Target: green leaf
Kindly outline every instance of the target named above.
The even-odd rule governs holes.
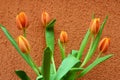
[[[54,80],[61,80],[71,69],[73,67],[77,64],[81,62],[73,56],[71,55],[68,56],[68,57],[64,59],[62,63],[58,69],[58,70],[55,76]]]
[[[24,71],[20,70],[16,70],[15,72],[18,77],[22,79],[20,80],[30,80],[30,79]]]
[[[114,55],[110,54],[109,55],[102,57],[101,57],[97,59],[87,67],[82,71],[78,77],[82,77],[83,76],[87,73],[97,65],[106,60],[113,56]]]
[[[65,48],[64,50],[62,43],[61,45],[60,39],[58,39],[58,43],[61,55],[62,59],[62,61],[65,57]]]
[[[83,68],[73,68],[65,75],[66,76],[62,78],[65,80],[76,80],[77,72],[84,70]]]
[[[48,48],[49,46],[52,51],[53,53],[54,51],[54,25],[56,21],[56,19],[53,19],[46,27],[45,35],[46,39],[46,44]]]
[[[81,59],[83,52],[89,39],[90,33],[90,31],[89,28],[81,44],[80,48],[78,52],[77,58],[80,59]]]
[[[22,53],[17,44],[13,37],[11,35],[5,27],[0,24],[0,27],[8,39],[18,52],[30,66],[31,64],[27,58],[27,56],[23,53]]]
[[[85,58],[85,59],[82,64],[81,67],[85,65],[90,59],[95,51],[98,45],[102,32],[107,21],[108,17],[107,15],[106,18],[105,18],[103,23],[102,24],[98,33],[96,37],[91,45],[91,46]]]
[[[45,27],[48,29],[49,29],[53,28],[56,21],[56,19],[54,19]]]
[[[53,64],[50,64],[50,80],[54,80],[54,78],[56,73],[54,72],[54,68]]]
[[[69,72],[61,79],[66,80],[76,80],[77,71],[78,73],[81,69],[82,72],[83,68],[79,68],[79,67],[81,63],[80,61],[80,63],[75,65],[75,66],[71,68]],[[77,51],[75,50],[74,50],[75,52]]]
[[[77,80],[75,79],[76,77],[76,71],[69,71],[63,78],[63,80]]]
[[[42,70],[43,73],[43,76],[44,80],[50,80],[50,68],[51,56],[52,53],[49,47],[47,47],[44,51],[44,56],[43,61],[42,68],[43,72]]]
[[[43,76],[41,75],[37,77],[36,80],[43,80]]]
[[[0,24],[0,27],[8,39],[18,52],[22,57],[31,67],[36,73],[37,74],[39,75],[39,71],[38,73],[34,66],[33,64],[28,57],[28,55],[24,53],[22,53],[18,46],[18,45],[14,39],[5,27]]]
[[[45,35],[46,41],[47,48],[48,46],[52,52],[52,56],[51,60],[52,64],[51,62],[52,66],[53,70],[54,70],[54,75],[56,73],[56,69],[55,66],[53,52],[54,54],[54,25],[56,21],[56,19],[53,19],[46,27]]]

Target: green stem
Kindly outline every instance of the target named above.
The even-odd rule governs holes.
[[[26,29],[23,29],[23,34],[25,38],[26,36]]]
[[[86,56],[83,62],[80,67],[82,67],[88,62],[91,57],[90,51],[91,51],[93,44],[94,39],[94,35],[90,35],[92,36],[91,41],[90,47]]]
[[[96,59],[97,59],[101,56],[102,52],[99,52],[99,53]]]
[[[60,39],[58,39],[58,43],[60,51],[60,53],[63,61],[66,56],[65,53],[65,44],[63,42],[63,45],[60,41]]]
[[[54,56],[52,55],[51,59],[53,67],[54,73],[56,73],[56,68],[54,60]]]
[[[37,75],[40,75],[40,72],[37,66],[33,60],[32,59],[30,55],[29,54],[28,52],[27,57],[31,64],[32,69],[36,72]],[[25,38],[26,36],[26,29],[23,29],[23,34]]]
[[[62,60],[64,60],[65,56],[65,44],[63,42],[63,49],[62,56]]]

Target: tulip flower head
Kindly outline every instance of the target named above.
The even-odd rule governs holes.
[[[27,28],[28,26],[28,20],[27,16],[24,12],[20,12],[16,17],[16,23],[19,30],[22,30]]]
[[[23,53],[29,53],[30,51],[30,47],[29,43],[27,39],[21,35],[17,38],[17,42],[20,49]]]
[[[92,34],[96,35],[98,33],[100,26],[100,19],[99,18],[95,18],[94,20],[93,18],[90,24],[90,30]]]
[[[42,14],[41,19],[43,26],[46,26],[50,20],[49,15],[48,13],[44,11]]]
[[[62,43],[66,43],[68,40],[68,36],[67,32],[63,31],[61,31],[60,36],[60,40]]]
[[[103,38],[100,42],[98,47],[99,51],[103,53],[107,52],[108,48],[110,45],[110,39],[108,38]]]

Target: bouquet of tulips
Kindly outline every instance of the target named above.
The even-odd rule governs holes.
[[[62,62],[61,62],[60,66],[56,68],[55,62],[54,59],[54,27],[56,20],[57,19],[53,19],[51,20],[49,15],[47,12],[43,12],[41,18],[43,25],[45,29],[45,34],[46,48],[44,49],[43,58],[41,66],[36,65],[34,61],[30,55],[30,50],[31,50],[29,42],[27,38],[27,36],[26,32],[28,27],[29,27],[29,23],[27,15],[26,16],[25,12],[20,12],[16,17],[16,21],[18,29],[23,31],[23,33],[19,36],[18,37],[16,41],[13,37],[3,25],[0,25],[0,27],[8,39],[12,44],[21,56],[33,70],[36,74],[37,76],[36,80],[74,80],[79,79],[87,73],[97,65],[102,62],[108,59],[114,55],[110,54],[105,56],[103,56],[106,51],[107,51],[110,44],[110,39],[106,37],[107,38],[103,38],[100,42],[100,38],[104,27],[108,18],[108,16],[106,16],[106,17],[101,25],[100,24],[100,19],[95,17],[93,14],[92,19],[90,25],[90,26],[81,43],[79,50],[71,50],[71,51],[67,56],[66,53],[67,53],[65,50],[66,44],[68,41],[68,35],[66,31],[61,31],[60,36],[59,40],[58,38],[58,43],[61,55]],[[16,70],[15,72],[20,79],[23,80],[32,80],[34,79],[30,79],[30,77],[22,70]],[[91,63],[89,65],[85,66],[92,57],[96,50],[97,49],[98,51],[98,55],[96,59]],[[90,42],[89,48],[84,59],[80,59],[83,57],[83,53],[85,49],[86,45],[88,45],[88,42]]]

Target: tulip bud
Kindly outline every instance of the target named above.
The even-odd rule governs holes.
[[[16,17],[16,23],[19,30],[22,30],[27,28],[28,26],[28,20],[27,16],[24,12],[20,12]]]
[[[30,51],[30,47],[29,43],[27,39],[21,35],[17,38],[17,42],[20,49],[23,53],[29,53]]]
[[[66,43],[68,41],[68,37],[67,32],[63,31],[61,31],[60,36],[60,40],[62,43]]]
[[[100,52],[105,53],[108,49],[108,48],[110,45],[110,39],[108,38],[103,38],[100,42],[98,48]]]
[[[100,26],[100,19],[98,18],[96,18],[92,20],[90,24],[90,29],[91,33],[95,35],[96,34],[98,33]]]
[[[42,22],[43,25],[46,26],[50,20],[49,15],[48,13],[44,11],[42,14],[41,18]]]

